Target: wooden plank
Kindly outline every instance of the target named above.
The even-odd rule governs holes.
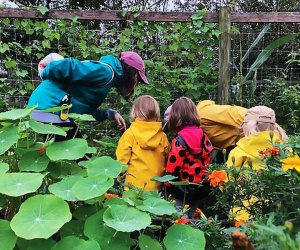
[[[230,37],[231,27],[231,22],[230,9],[222,7],[220,11],[219,26],[220,30],[222,33],[220,37],[219,54],[219,70],[218,93],[218,104],[229,104],[230,88],[229,89],[230,83],[230,59],[231,41]]]
[[[130,12],[114,11],[106,10],[102,11],[98,10],[49,10],[44,16],[35,9],[19,9],[3,8],[0,12],[0,18],[13,18],[46,19],[70,19],[75,16],[80,20],[99,20],[112,21],[135,20],[141,20],[161,22],[186,22],[191,21],[191,16],[195,13],[191,12],[140,12],[138,17],[134,17],[134,13]],[[218,22],[218,13],[208,13],[204,20],[206,22]]]
[[[300,12],[259,12],[255,13],[249,12],[251,13],[232,13],[231,16],[231,22],[234,23],[300,23]]]

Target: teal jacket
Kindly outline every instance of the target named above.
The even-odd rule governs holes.
[[[42,71],[41,76],[43,80],[39,86],[34,90],[29,99],[28,108],[37,105],[37,110],[44,110],[50,108],[59,106],[65,95],[71,95],[71,102],[72,106],[69,112],[81,114],[91,114],[96,120],[101,121],[108,118],[108,114],[107,109],[98,109],[98,108],[104,100],[112,86],[114,86],[122,76],[123,72],[121,62],[115,57],[111,55],[100,57],[100,61],[80,61],[75,59],[69,58],[57,61],[53,61]]]

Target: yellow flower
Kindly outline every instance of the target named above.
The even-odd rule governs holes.
[[[233,217],[235,222],[235,226],[238,227],[245,223],[249,220],[250,216],[250,215],[244,208],[238,207],[234,207],[230,212],[231,216]]]
[[[286,171],[290,169],[294,169],[299,172],[300,172],[300,157],[298,155],[294,155],[296,156],[286,158],[286,159],[281,160],[282,164],[282,168],[285,172]]]

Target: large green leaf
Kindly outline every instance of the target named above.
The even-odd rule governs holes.
[[[29,171],[40,172],[46,169],[50,160],[47,156],[46,154],[38,152],[39,151],[31,151],[33,152],[28,152],[24,154],[21,158],[19,162],[19,170],[24,171]]]
[[[69,236],[75,236],[79,238],[85,238],[83,234],[84,226],[84,221],[76,220],[72,220],[68,222],[60,229],[60,237],[63,238]]]
[[[35,192],[41,185],[43,181],[43,175],[38,173],[3,173],[5,174],[0,174],[0,193],[15,197],[21,196],[25,194]]]
[[[5,173],[9,170],[9,165],[6,163],[0,162],[0,174]]]
[[[5,128],[1,130],[0,131],[0,155],[1,155],[7,151],[10,147],[16,143],[17,143],[18,139],[18,128],[16,127],[7,127],[9,128]]]
[[[156,198],[150,198],[143,201],[143,205],[141,206],[137,206],[137,208],[143,211],[149,212],[156,215],[170,215],[177,212],[174,206],[174,205],[167,201],[162,199]]]
[[[243,84],[247,81],[260,66],[268,59],[273,52],[275,50],[281,46],[292,40],[296,38],[298,36],[295,34],[290,34],[279,38],[267,46],[258,56],[254,62],[250,67],[249,71],[246,76],[243,80]]]
[[[114,180],[105,176],[97,175],[99,176],[83,178],[75,183],[72,189],[73,192],[75,196],[78,200],[87,200],[95,198],[100,196],[107,192],[108,189],[113,186]]]
[[[19,109],[15,109],[8,111],[0,113],[0,120],[18,120],[23,118],[29,115],[36,107],[31,107],[33,108]]]
[[[147,235],[143,234],[139,236],[138,242],[140,249],[141,250],[163,250],[163,249],[159,242],[155,239],[154,239]]]
[[[3,250],[13,250],[17,240],[17,237],[13,231],[11,230],[9,221],[5,220],[0,220],[0,249]]]
[[[87,176],[86,171],[86,170],[79,167],[77,163],[70,161],[64,161],[62,162],[51,162],[49,163],[47,168],[46,171],[50,172],[51,175],[56,178],[65,178],[71,175],[76,176]]]
[[[130,249],[130,247],[134,245],[134,241],[130,238],[130,233],[118,232],[111,228],[106,226],[104,222],[103,221],[103,214],[104,210],[100,210],[100,211],[91,216],[86,220],[84,228],[84,233],[88,238],[96,240],[98,242],[102,249],[111,249],[126,250]]]
[[[17,214],[13,218],[11,222],[11,228],[16,234],[18,236],[25,239],[31,239],[42,238],[47,239],[55,233],[67,222],[71,220],[72,216],[70,212],[68,204],[60,198],[53,195],[37,195],[30,198],[23,202]]]
[[[135,208],[126,206],[124,205],[114,205],[107,209],[104,214],[103,219],[107,226],[111,227],[118,231],[125,232],[132,232],[138,230],[144,229],[151,224],[151,217],[146,213],[142,212]]]
[[[18,249],[23,250],[42,250],[40,249],[47,250],[51,250],[54,245],[56,242],[52,239],[51,238],[47,239],[39,239],[27,240],[20,238],[18,238],[17,243]]]
[[[177,249],[184,250],[204,250],[205,248],[205,239],[204,234],[201,230],[190,227],[192,226],[185,225],[181,225],[177,224],[179,225],[174,225],[170,227],[167,231],[167,235],[165,237],[163,241],[165,246],[167,250],[179,250]]]
[[[71,176],[64,179],[59,182],[53,184],[49,186],[49,191],[59,197],[65,200],[70,201],[75,201],[77,200],[72,190],[73,185],[79,180],[81,179],[81,177],[75,176]]]
[[[120,162],[115,160],[108,156],[103,156],[101,157],[95,158],[91,160],[85,162],[81,162],[81,166],[82,165],[87,168],[87,172],[88,176],[105,175],[109,177],[114,178],[118,176],[122,170],[123,166]]]
[[[46,124],[30,119],[29,121],[29,125],[32,129],[35,132],[41,134],[54,134],[64,136],[66,136],[66,132],[61,128],[54,125]]]
[[[101,249],[99,245],[96,241],[92,240],[86,241],[77,237],[73,236],[67,236],[53,246],[52,250],[95,250],[99,250]]]
[[[46,148],[46,153],[49,158],[53,161],[64,160],[76,160],[82,158],[85,154],[87,150],[88,146],[87,141],[84,139],[80,139],[77,138],[73,139],[61,142],[56,142],[50,145]]]
[[[69,113],[69,117],[73,119],[73,120],[82,121],[96,121],[96,120],[92,115],[84,114]]]

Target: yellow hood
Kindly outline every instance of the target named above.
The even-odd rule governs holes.
[[[136,119],[131,125],[129,129],[131,130],[134,137],[136,141],[142,149],[154,149],[158,147],[159,143],[161,143],[163,134],[162,133],[162,123],[160,122],[147,122],[140,120]]]

